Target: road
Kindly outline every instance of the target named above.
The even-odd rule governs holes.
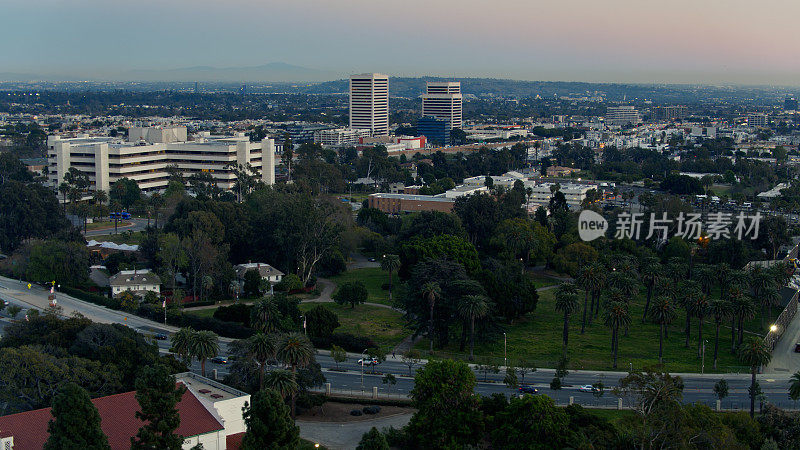
[[[347,360],[339,366],[342,372],[335,370],[337,366],[327,351],[318,350],[317,359],[333,389],[371,392],[374,385],[383,393],[407,395],[413,387],[413,378],[409,376],[409,368],[399,359],[390,357],[376,368],[377,372],[394,374],[397,379],[396,385],[384,385],[380,373],[373,375],[370,367],[365,367],[362,381],[361,366],[356,363],[360,355],[348,354]],[[578,391],[580,385],[596,383],[599,379],[609,388],[615,386],[620,378],[625,376],[626,372],[582,371],[571,371],[563,380],[564,388],[559,391],[550,390],[549,384],[554,376],[554,369],[540,369],[532,374],[526,374],[525,384],[533,384],[540,392],[551,396],[563,404],[572,396],[577,403],[592,405],[616,406],[616,399],[608,392],[599,400],[591,393]],[[684,380],[684,402],[701,402],[714,406],[713,386],[719,379],[726,378],[730,389],[729,397],[723,401],[723,407],[746,408],[749,404],[748,394],[749,374],[679,374]],[[123,323],[145,333],[174,333],[177,328],[102,307],[58,293],[57,300],[67,316],[75,310],[95,321],[105,323]],[[16,280],[0,277],[0,298],[26,308],[45,309],[48,304],[48,289],[33,285],[29,290],[26,284],[21,284]],[[781,407],[790,408],[795,406],[788,398],[789,372],[758,375],[762,390],[769,401]],[[505,373],[495,374],[476,373],[478,380],[475,392],[485,396],[494,393],[512,394],[516,392],[502,383]],[[209,376],[213,376],[213,370],[217,369],[217,377],[221,379],[227,374],[228,365],[208,362],[206,368]],[[229,339],[221,338],[221,355],[227,355]],[[167,352],[170,345],[168,341],[156,341],[162,352]],[[199,372],[199,362],[193,361],[192,370]],[[412,374],[419,366],[412,368]]]
[[[132,222],[126,226],[117,226],[117,233],[118,234],[124,231],[141,231],[145,229],[147,225],[147,219],[137,218],[130,219],[127,219],[123,222]],[[114,234],[114,226],[108,228],[93,230],[89,230],[83,235],[89,238],[98,236],[102,236]],[[151,225],[155,224],[151,219]]]

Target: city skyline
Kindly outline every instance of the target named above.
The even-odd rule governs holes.
[[[167,70],[198,66],[243,67],[279,62],[321,71],[326,79],[341,79],[352,73],[379,72],[395,76],[490,77],[525,80],[592,81],[603,82],[800,85],[800,62],[790,56],[800,51],[800,42],[793,37],[794,18],[800,16],[800,4],[771,0],[760,3],[710,1],[700,4],[686,0],[676,0],[667,8],[620,0],[604,2],[573,1],[533,5],[513,0],[502,0],[489,6],[475,2],[458,3],[412,1],[393,4],[351,0],[333,3],[306,0],[268,5],[240,0],[224,3],[175,1],[165,4],[145,0],[134,4],[88,0],[80,3],[45,0],[34,5],[18,0],[9,0],[0,19],[0,39],[11,44],[0,50],[1,72],[98,79],[119,78],[128,71]]]

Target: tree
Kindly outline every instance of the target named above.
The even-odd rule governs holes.
[[[288,412],[288,408],[279,394],[273,390],[268,389],[259,391],[251,396],[251,404],[245,403],[243,410],[243,417],[246,427],[246,431],[240,448],[248,450],[275,449],[284,449],[288,450],[297,448],[300,442],[299,429],[294,423]]]
[[[729,387],[727,382],[725,379],[721,379],[713,386],[713,391],[715,395],[720,401],[727,397],[729,393]]]
[[[352,282],[344,282],[333,295],[333,300],[338,304],[342,305],[349,304],[354,309],[355,305],[365,303],[368,297],[368,292],[363,282],[359,280]]]
[[[305,313],[308,334],[313,341],[316,338],[326,338],[330,336],[336,328],[340,326],[337,315],[328,308],[321,305],[317,305]]]
[[[750,368],[751,374],[750,399],[750,416],[754,417],[756,390],[756,376],[761,367],[767,365],[770,361],[772,356],[770,350],[762,340],[758,338],[749,338],[739,350],[739,359]]]
[[[7,313],[11,316],[12,319],[16,318],[17,315],[22,311],[22,307],[15,305],[12,304],[6,308]]]
[[[523,448],[540,449],[569,447],[567,441],[569,427],[569,419],[563,409],[557,408],[550,397],[525,395],[521,398],[512,398],[508,406],[502,411],[495,415],[490,437],[493,448]]]
[[[382,378],[382,384],[390,385],[392,386],[396,385],[397,381],[396,377],[392,374],[390,373],[386,373]]]
[[[279,393],[283,399],[289,398],[295,395],[299,391],[299,386],[294,376],[290,371],[283,369],[277,369],[269,372],[265,378],[265,385],[268,389]]]
[[[577,282],[580,287],[584,290],[584,302],[581,329],[581,334],[584,334],[587,318],[587,312],[589,308],[588,300],[601,285],[603,280],[602,273],[605,269],[599,264],[593,263],[583,267],[580,272]],[[591,298],[594,302],[594,297]]]
[[[339,364],[346,361],[347,357],[345,349],[339,346],[334,344],[331,348],[331,358],[335,361],[337,370],[339,369]]]
[[[660,296],[655,299],[650,315],[653,321],[659,324],[659,363],[663,363],[663,341],[665,337],[667,325],[674,319],[676,307],[673,299],[667,296]]]
[[[89,449],[93,450],[110,449],[107,438],[101,428],[101,418],[96,408],[92,403],[88,393],[79,386],[73,383],[65,383],[54,398],[51,413],[53,417],[48,424],[49,437],[44,446],[44,450],[79,449]]]
[[[475,320],[485,317],[489,311],[489,303],[486,297],[478,295],[469,295],[464,297],[463,297],[459,303],[459,315],[470,323],[470,354],[469,358],[470,362],[474,359]]]
[[[126,178],[121,178],[112,185],[110,189],[109,196],[110,199],[119,203],[124,209],[128,209],[137,201],[141,199],[141,191],[136,181]]]
[[[414,366],[418,364],[421,360],[421,356],[418,350],[410,349],[401,356],[401,360],[404,364],[408,366],[409,377],[412,376],[412,370]]]
[[[186,265],[188,261],[184,248],[181,244],[180,240],[177,234],[173,233],[165,233],[159,239],[159,249],[157,253],[157,258],[164,270],[167,279],[171,280],[170,287],[174,290],[177,284],[176,279],[177,275]]]
[[[387,254],[389,255],[384,255],[381,261],[381,269],[389,273],[389,300],[392,301],[393,279],[393,272],[397,271],[400,267],[401,262],[399,256],[391,254]]]
[[[708,308],[708,313],[713,316],[715,325],[715,340],[713,357],[715,370],[717,367],[717,363],[719,343],[719,331],[722,321],[730,315],[731,309],[731,304],[725,299],[721,298],[719,299],[715,299],[710,302]]]
[[[627,307],[624,303],[618,302],[613,302],[607,305],[605,315],[605,323],[612,331],[612,343],[613,369],[617,368],[618,345],[619,337],[619,328],[630,326],[631,320]]]
[[[700,299],[703,295],[697,282],[692,280],[687,280],[679,288],[682,293],[682,304],[685,311],[685,320],[686,324],[685,329],[685,347],[688,349],[689,345],[691,322],[691,318],[697,315],[700,303]]]
[[[483,420],[478,407],[478,400],[473,393],[476,382],[474,372],[464,363],[451,360],[429,362],[417,372],[410,395],[417,412],[413,415],[407,428],[409,437],[415,442],[424,442],[427,448],[448,448],[461,447],[478,442],[483,433]]]
[[[254,269],[248,269],[244,274],[243,279],[244,283],[243,287],[245,295],[249,297],[256,297],[262,294],[262,289],[261,291],[262,283],[262,278],[258,271]]]
[[[538,370],[528,362],[524,360],[520,360],[517,364],[516,370],[518,375],[520,379],[520,384],[524,384],[525,376],[529,373],[533,373]]]
[[[218,337],[213,331],[202,330],[192,334],[189,343],[189,354],[197,358],[201,365],[201,372],[202,376],[205,376],[205,363],[207,359],[217,356],[219,349]]]
[[[178,330],[178,332],[174,333],[171,338],[172,346],[172,350],[184,361],[191,361],[192,356],[191,348],[194,335],[197,332],[190,327],[186,327]]]
[[[800,399],[800,371],[796,371],[790,378],[789,397],[796,402]]]
[[[647,318],[653,290],[654,287],[662,275],[661,265],[657,257],[648,257],[643,259],[639,270],[641,278],[647,289],[647,297],[642,319],[643,324]]]
[[[562,332],[563,352],[566,353],[568,343],[569,325],[569,316],[579,308],[579,301],[574,285],[565,283],[560,285],[555,294],[555,309],[564,315],[563,330]]]
[[[313,347],[305,335],[298,333],[287,333],[280,338],[277,348],[277,357],[291,368],[292,375],[297,378],[297,369],[306,367],[314,361],[313,351]],[[295,406],[296,394],[293,394],[291,400],[291,413],[293,419],[295,416]]]
[[[384,435],[373,426],[368,432],[363,435],[356,449],[357,450],[389,450],[390,448]]]
[[[433,352],[434,335],[433,331],[434,327],[434,309],[436,300],[441,294],[441,289],[438,283],[434,282],[429,282],[422,286],[421,294],[428,302],[430,306],[429,325],[429,330],[428,335],[430,342],[430,352]]]
[[[257,300],[253,305],[251,312],[251,326],[263,333],[272,333],[278,331],[280,328],[280,312],[274,300],[266,297]]]
[[[182,448],[183,437],[174,433],[179,426],[181,419],[177,406],[186,391],[185,387],[176,385],[175,377],[170,374],[167,368],[161,365],[144,367],[136,381],[136,399],[140,406],[140,411],[135,412],[135,417],[144,423],[135,436],[131,438],[131,448],[135,450],[154,449],[162,449],[177,450]]]
[[[263,333],[257,333],[248,339],[248,352],[253,359],[258,363],[259,371],[259,385],[260,389],[264,389],[264,372],[267,361],[275,356],[276,350],[274,340],[269,336]]]

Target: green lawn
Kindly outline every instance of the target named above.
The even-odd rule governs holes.
[[[87,237],[87,240],[95,240],[99,242],[113,242],[119,244],[140,244],[144,236],[143,231],[129,232],[122,230],[116,234],[112,234],[96,236],[91,236]]]
[[[389,281],[389,273],[378,268],[362,268],[344,272],[329,279],[338,285],[347,282],[362,281],[365,285],[369,294],[367,303],[376,303],[390,305],[392,304],[389,299],[389,291],[381,289],[381,286]],[[399,284],[399,279],[396,272],[393,275],[394,297],[398,295]]]
[[[338,305],[334,303],[302,303],[299,307],[301,311],[306,311],[320,304],[337,314],[340,325],[335,331],[344,332],[371,338],[380,346],[391,349],[412,332],[404,327],[401,313],[387,308],[365,305],[358,305],[353,309],[348,306]]]
[[[562,343],[563,315],[554,309],[554,289],[541,292],[538,306],[534,313],[511,325],[506,325],[508,359],[511,364],[523,360],[537,367],[555,367],[561,353]],[[600,318],[587,328],[585,335],[580,335],[581,313],[577,312],[571,317],[569,331],[569,369],[612,370],[610,329],[602,323],[602,308]],[[627,337],[621,332],[617,370],[629,370],[631,362],[637,370],[658,362],[658,325],[648,322],[642,325],[641,320],[645,300],[643,294],[631,302],[631,312],[632,322]],[[692,320],[692,329],[689,349],[684,347],[684,332],[685,316],[679,311],[675,320],[668,329],[668,338],[664,343],[664,361],[666,370],[672,372],[701,372],[701,359],[697,354],[697,319]],[[730,329],[723,325],[720,330],[720,348],[717,372],[734,372],[747,370],[730,351]],[[477,362],[503,363],[503,337],[501,335],[492,342],[476,342],[475,351]],[[703,334],[706,345],[705,372],[713,372],[714,324],[712,319],[706,319]],[[467,354],[458,352],[457,338],[448,348],[435,352],[435,356],[465,359]],[[747,323],[745,329],[756,332],[759,328],[759,319],[754,319]],[[428,348],[427,340],[422,339],[415,347],[423,350]]]
[[[216,308],[209,308],[207,309],[190,310],[185,313],[200,317],[207,318],[212,318],[214,313],[216,310]]]

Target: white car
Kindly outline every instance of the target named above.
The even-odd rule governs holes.
[[[591,385],[583,385],[579,387],[579,391],[584,392],[597,392],[598,390],[597,388]]]
[[[367,358],[365,359],[359,359],[357,362],[358,365],[368,365],[366,366],[380,364],[380,363],[377,358]]]

